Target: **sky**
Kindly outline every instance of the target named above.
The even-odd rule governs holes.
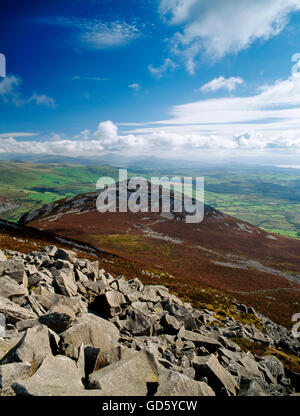
[[[6,59],[6,77],[0,77],[0,159],[5,153],[100,157],[108,153],[123,156],[154,156],[163,158],[208,161],[231,160],[270,164],[299,164],[300,146],[300,0],[181,0],[55,0],[23,2],[13,0],[2,4],[0,14],[0,51]]]

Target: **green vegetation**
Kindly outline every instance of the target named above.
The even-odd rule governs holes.
[[[271,232],[294,238],[300,238],[300,170],[294,169],[285,169],[269,166],[259,166],[257,167],[228,167],[206,168],[179,170],[171,170],[167,171],[155,169],[139,169],[139,173],[150,176],[160,175],[173,176],[203,176],[205,180],[205,203],[214,207],[227,214],[245,221]]]
[[[103,235],[94,235],[93,238],[98,242],[100,242],[106,246],[113,249],[118,249],[125,250],[129,253],[136,253],[148,251],[150,250],[150,247],[143,239],[136,235],[107,234]]]
[[[285,367],[297,373],[300,373],[300,358],[285,351],[276,349],[271,347],[268,347],[262,344],[251,341],[244,338],[231,338],[232,341],[239,345],[244,352],[248,352],[249,351],[253,354],[260,356],[272,355],[276,357],[281,360]]]
[[[194,176],[205,176],[205,202],[227,214],[248,222],[271,232],[295,238],[300,238],[300,170],[294,169],[283,169],[265,166],[267,167],[228,167],[189,169],[155,169],[135,167],[128,170],[128,177],[140,175],[149,179],[153,176]],[[118,179],[118,169],[107,165],[98,166],[86,166],[63,164],[38,164],[0,161],[0,204],[2,199],[7,202],[18,204],[17,208],[2,213],[1,217],[8,220],[17,221],[25,212],[56,200],[82,193],[94,191],[97,180],[102,176],[108,176]]]
[[[83,193],[95,191],[96,182],[102,176],[109,176],[118,179],[118,170],[112,167],[103,165],[98,167],[50,164],[44,165],[38,164],[9,162],[0,162],[0,199],[18,205],[18,208],[8,211],[2,212],[1,217],[8,220],[16,221],[26,212],[57,200]]]

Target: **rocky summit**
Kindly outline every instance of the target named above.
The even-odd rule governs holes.
[[[114,277],[99,266],[99,262],[78,258],[76,253],[53,245],[27,254],[9,250],[0,251],[0,310],[2,326],[0,330],[0,389],[2,396],[22,395],[37,396],[283,396],[296,394],[299,390],[299,375],[286,366],[290,357],[300,357],[300,344],[290,331],[258,313],[253,308],[234,302],[236,310],[255,317],[259,325],[241,323],[232,317],[220,317],[217,312],[207,309],[197,310],[188,303],[183,302],[162,285],[145,285],[137,278],[128,280],[123,276]],[[269,351],[279,351],[286,361],[282,361],[274,354],[257,355],[243,347],[252,343]]]

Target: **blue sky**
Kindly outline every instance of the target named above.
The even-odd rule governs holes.
[[[113,152],[128,155],[154,155],[164,157],[211,160],[230,157],[244,158],[271,163],[287,162],[296,163],[300,153],[300,77],[290,58],[300,51],[300,0],[163,0],[59,0],[18,2],[13,0],[1,6],[0,27],[0,52],[6,56],[6,78],[0,78],[0,153],[36,153],[95,156]]]

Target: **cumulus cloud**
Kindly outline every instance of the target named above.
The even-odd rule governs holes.
[[[238,77],[236,77],[224,78],[223,76],[219,76],[221,77],[216,78],[205,84],[200,88],[200,91],[205,92],[213,91],[213,92],[221,89],[225,89],[229,91],[232,91],[236,89],[236,87],[244,82],[242,78]]]
[[[172,39],[173,51],[182,55],[185,60],[187,69],[192,75],[195,70],[195,59],[203,52],[209,57],[214,60],[220,59],[229,53],[236,53],[248,47],[258,39],[265,41],[279,34],[287,24],[290,14],[300,10],[300,0],[182,0],[160,0],[159,12],[167,22],[177,28],[182,25],[183,28],[177,30]]]
[[[25,133],[4,133],[0,134],[0,152],[63,154],[73,156],[85,155],[90,156],[102,155],[106,152],[118,152],[122,154],[137,155],[163,154],[167,157],[176,154],[181,158],[184,154],[189,154],[194,158],[208,153],[221,152],[233,153],[238,152],[276,152],[280,155],[285,154],[300,154],[300,74],[296,73],[284,80],[279,80],[271,85],[265,85],[259,89],[256,95],[245,97],[232,97],[207,99],[173,107],[171,111],[172,118],[144,125],[137,125],[136,129],[120,133],[117,125],[109,120],[100,122],[95,130],[85,129],[70,139],[63,134],[55,134],[43,140],[36,141],[26,138]],[[24,139],[20,140],[22,134]]]
[[[95,49],[104,49],[122,46],[126,45],[141,36],[140,30],[136,24],[118,20],[114,21],[93,20],[85,18],[78,18],[63,16],[58,16],[54,17],[50,17],[45,19],[40,19],[39,22],[61,27],[71,30],[71,37],[79,43],[83,47]]]
[[[151,73],[156,77],[159,79],[167,72],[169,71],[173,71],[177,66],[170,58],[166,58],[163,64],[159,67],[153,67],[153,65],[149,65],[148,68]]]
[[[20,89],[22,82],[21,77],[14,75],[10,75],[0,81],[0,98],[6,103],[11,102],[17,106],[21,106],[25,104],[29,104],[33,102],[38,105],[43,105],[54,108],[56,105],[54,99],[44,94],[40,95],[34,92],[31,97],[27,98],[23,95]]]
[[[114,141],[118,139],[118,127],[111,121],[110,120],[103,122],[99,123],[96,132],[94,133],[94,137],[99,140],[103,141],[107,140],[110,141]]]
[[[300,152],[300,130],[291,132],[286,136],[279,135],[268,139],[255,130],[247,131],[227,137],[219,135],[196,133],[182,133],[170,132],[163,129],[146,134],[136,134],[118,135],[117,126],[110,121],[100,122],[96,131],[92,134],[87,130],[79,139],[67,139],[57,134],[53,134],[49,139],[42,141],[17,140],[13,137],[0,138],[0,153],[45,154],[76,156],[102,156],[109,152],[119,152],[131,155],[139,155],[143,154],[149,156],[150,154],[183,157],[190,155],[195,159],[204,154],[214,154],[218,152],[226,153],[251,151],[256,150],[287,151]]]

